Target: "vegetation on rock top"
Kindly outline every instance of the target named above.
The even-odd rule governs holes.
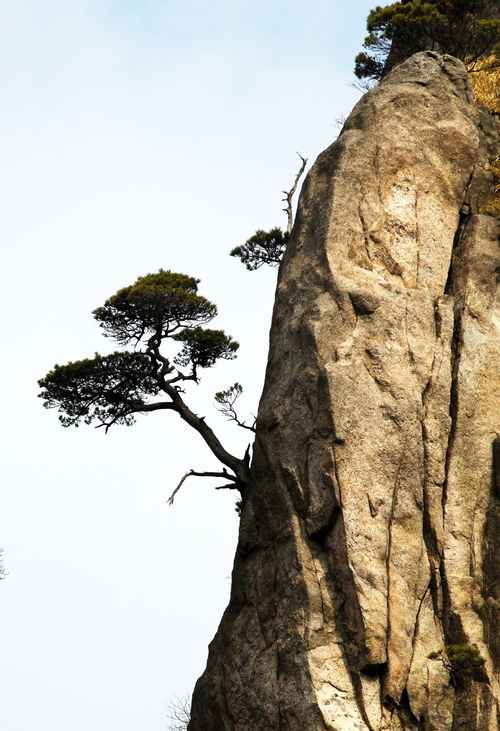
[[[391,68],[417,52],[425,50],[433,50],[455,56],[470,65],[488,56],[492,56],[496,65],[500,55],[500,23],[496,4],[489,0],[403,0],[384,7],[378,6],[370,12],[367,21],[368,34],[363,45],[366,50],[357,55],[355,61],[355,73],[357,77],[378,80]]]

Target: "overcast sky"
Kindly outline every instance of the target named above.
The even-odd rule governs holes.
[[[165,501],[186,469],[213,469],[218,466],[200,439],[169,412],[143,416],[133,428],[117,427],[107,435],[92,428],[62,429],[55,412],[43,410],[35,382],[55,364],[111,350],[90,313],[119,288],[160,267],[200,277],[200,293],[219,304],[219,317],[213,322],[241,342],[239,358],[206,372],[200,387],[185,397],[212,425],[229,449],[242,456],[249,433],[227,424],[213,408],[212,394],[237,380],[243,384],[242,415],[256,411],[264,373],[276,270],[249,272],[227,253],[259,228],[286,227],[279,191],[290,186],[299,163],[296,150],[313,160],[339,134],[335,119],[348,113],[360,95],[351,87],[353,58],[361,46],[370,2],[337,0],[121,0],[0,0],[0,233],[3,253],[2,314],[2,481],[0,505],[0,543],[9,577],[0,583],[0,729],[8,731],[165,731],[169,699],[190,691],[205,665],[207,649],[228,599],[237,528],[234,493],[212,490],[209,479],[186,481],[172,508]]]

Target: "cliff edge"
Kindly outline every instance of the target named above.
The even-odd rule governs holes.
[[[497,730],[499,690],[494,673],[499,661],[498,582],[499,496],[493,473],[494,444],[499,435],[500,391],[500,313],[497,289],[499,220],[481,213],[492,194],[491,161],[499,154],[497,125],[490,115],[475,105],[463,64],[454,58],[423,51],[400,65],[356,105],[336,142],[320,155],[304,183],[294,228],[279,274],[265,386],[259,409],[250,487],[244,497],[230,602],[210,649],[207,668],[194,689],[190,731],[310,731]],[[480,661],[459,666],[449,647],[458,646]]]

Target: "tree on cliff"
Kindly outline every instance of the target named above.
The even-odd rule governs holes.
[[[308,159],[297,153],[301,160],[301,165],[295,177],[292,187],[287,191],[282,191],[285,197],[281,200],[287,204],[283,210],[287,215],[287,229],[284,233],[279,227],[274,228],[269,231],[259,230],[247,240],[245,244],[232,249],[230,255],[239,258],[248,270],[253,271],[265,264],[274,267],[278,267],[284,254],[293,225],[293,212],[292,201],[300,179],[307,165]]]
[[[268,231],[258,230],[242,245],[231,250],[230,255],[239,258],[248,270],[253,271],[266,264],[274,267],[278,267],[288,242],[288,232],[283,232],[279,226]]]
[[[355,73],[357,77],[378,80],[392,67],[417,52],[424,50],[432,50],[452,55],[470,64],[490,54],[499,56],[500,24],[497,5],[489,0],[430,0],[426,2],[419,0],[403,0],[384,7],[377,6],[368,16],[367,29],[369,33],[364,42],[367,52],[358,53],[355,60]]]
[[[187,694],[181,697],[177,696],[173,697],[169,703],[167,711],[168,731],[185,731],[187,730],[190,719],[191,696]]]
[[[92,313],[106,335],[123,348],[132,346],[134,350],[119,350],[104,356],[98,353],[92,358],[55,366],[39,383],[45,408],[58,408],[62,425],[66,427],[95,423],[106,430],[116,424],[133,425],[137,414],[163,410],[173,410],[202,437],[213,454],[223,466],[222,471],[186,472],[169,498],[170,503],[188,476],[220,477],[227,482],[216,489],[243,489],[249,481],[249,447],[241,459],[227,452],[207,422],[190,409],[183,397],[185,382],[199,383],[199,370],[213,366],[220,359],[234,359],[239,345],[222,331],[203,327],[217,315],[217,306],[198,294],[198,279],[182,274],[161,270],[157,273],[139,277],[134,284],[121,289]],[[279,265],[293,224],[292,199],[308,160],[300,155],[301,165],[290,191],[284,191],[288,224],[286,234],[276,227],[269,232],[259,231],[242,246],[231,251],[252,271],[263,264]],[[238,417],[234,406],[242,391],[241,384],[235,383],[229,389],[215,393],[215,400],[219,411],[240,427],[255,432],[255,424],[248,425]],[[180,352],[170,355],[173,343],[182,345]]]
[[[183,386],[189,382],[199,383],[199,369],[212,367],[219,359],[234,359],[239,345],[222,331],[203,327],[217,315],[216,305],[197,293],[199,280],[184,274],[161,270],[157,273],[139,277],[134,284],[121,289],[92,313],[106,335],[122,347],[132,346],[132,350],[122,350],[54,367],[39,383],[45,407],[59,409],[62,426],[77,426],[82,422],[107,429],[116,424],[133,425],[137,414],[163,410],[174,411],[202,437],[213,454],[223,466],[222,471],[198,473],[192,470],[183,477],[181,484],[189,475],[219,477],[227,481],[222,487],[242,489],[248,480],[249,462],[248,450],[242,459],[227,452],[203,417],[197,416],[185,402]],[[181,349],[171,356],[173,344]]]

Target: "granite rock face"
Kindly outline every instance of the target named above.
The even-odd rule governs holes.
[[[500,310],[497,289],[499,221],[480,212],[493,191],[488,164],[499,151],[495,122],[474,104],[463,64],[451,57],[423,51],[396,68],[356,105],[337,141],[318,157],[304,184],[294,229],[280,271],[272,326],[266,382],[259,409],[250,488],[245,495],[229,605],[210,648],[207,668],[194,689],[190,731],[311,731],[496,730],[498,726],[498,565],[495,547],[500,531],[498,486],[493,479],[493,444],[499,433]],[[450,673],[447,663],[427,655],[452,644],[477,646],[485,665]]]

